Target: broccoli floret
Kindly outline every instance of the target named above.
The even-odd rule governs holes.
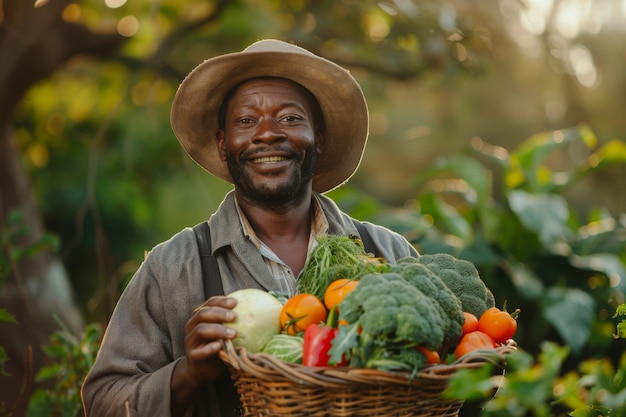
[[[429,254],[420,256],[417,261],[427,267],[445,283],[461,302],[463,310],[473,314],[479,318],[487,309],[495,306],[495,300],[492,292],[489,290],[480,277],[476,267],[469,261],[458,259],[449,254],[441,253],[439,254]]]
[[[383,308],[374,308],[364,311],[359,319],[360,326],[365,329],[367,329],[368,334],[375,338],[381,338],[388,334],[395,332],[397,325],[398,308],[394,305],[387,304],[387,307]]]
[[[343,355],[353,359],[350,364],[383,369],[383,363],[386,370],[393,366],[397,369],[410,369],[415,371],[415,364],[400,362],[401,351],[407,349],[415,350],[415,346],[420,345],[436,351],[445,340],[446,316],[442,314],[441,307],[434,298],[429,297],[398,274],[389,272],[380,274],[369,274],[362,278],[356,288],[346,296],[339,306],[339,319],[348,321],[350,325],[341,327],[339,334],[333,342],[332,356],[339,357]],[[360,334],[355,330],[355,326],[360,327]],[[399,362],[392,366],[393,361]]]
[[[456,345],[460,339],[462,332],[462,327],[464,322],[463,311],[461,302],[442,280],[424,265],[419,263],[417,258],[410,257],[400,259],[397,264],[390,267],[390,270],[399,274],[408,282],[429,297],[437,301],[436,307],[443,319],[444,323],[443,331],[444,335],[444,344],[451,346]]]
[[[396,332],[398,340],[408,340],[427,347],[432,350],[438,350],[445,339],[443,323],[445,322],[445,317],[440,316],[439,312],[435,313],[433,311],[437,303],[423,304],[419,303],[412,306],[404,305],[400,307],[397,316],[397,325]],[[418,317],[433,317],[433,314],[437,314],[438,320],[428,321],[430,320],[415,320],[416,313]]]

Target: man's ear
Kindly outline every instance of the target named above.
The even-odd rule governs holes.
[[[226,161],[225,140],[224,130],[218,130],[215,136],[217,143],[218,152],[221,160]]]
[[[317,130],[315,134],[315,149],[318,154],[321,154],[323,150],[324,135],[321,131]]]

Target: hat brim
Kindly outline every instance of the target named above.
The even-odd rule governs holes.
[[[348,71],[334,63],[295,46],[278,41],[273,41],[289,46],[283,50],[247,51],[228,54],[209,59],[197,66],[182,82],[174,98],[171,113],[171,123],[174,133],[185,150],[192,159],[210,173],[228,182],[233,182],[226,164],[219,157],[216,138],[218,127],[218,113],[224,97],[233,87],[246,80],[261,77],[277,77],[289,79],[303,86],[317,98],[322,111],[326,127],[326,131],[313,178],[313,190],[324,193],[344,183],[353,175],[360,163],[368,136],[368,111],[366,101],[359,85]]]

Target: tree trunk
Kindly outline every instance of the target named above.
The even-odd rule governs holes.
[[[0,92],[0,193],[0,234],[8,234],[8,216],[13,212],[20,212],[27,235],[3,245],[0,256],[7,257],[13,249],[27,246],[39,241],[44,234],[42,216],[32,194],[32,189],[19,152],[13,139],[12,118],[19,103],[31,87],[57,70],[71,57],[80,53],[99,55],[108,55],[126,40],[118,34],[94,34],[81,25],[65,22],[60,16],[68,2],[64,0],[51,0],[36,9],[33,1],[19,0],[4,0],[0,5]],[[9,357],[5,367],[10,377],[0,376],[0,415],[3,408],[8,415],[24,416],[30,395],[35,387],[34,376],[45,360],[41,346],[49,343],[49,336],[59,328],[57,319],[73,332],[79,334],[84,325],[84,319],[74,300],[72,288],[61,259],[52,250],[44,250],[11,263],[8,271],[0,271],[5,281],[0,290],[0,306],[16,317],[18,324],[0,323],[0,345],[4,347]]]

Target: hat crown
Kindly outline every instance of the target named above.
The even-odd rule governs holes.
[[[306,54],[304,55],[315,56],[311,52],[301,47],[297,46],[293,44],[282,41],[273,39],[265,39],[256,42],[245,48],[243,52],[274,52],[295,53]]]

